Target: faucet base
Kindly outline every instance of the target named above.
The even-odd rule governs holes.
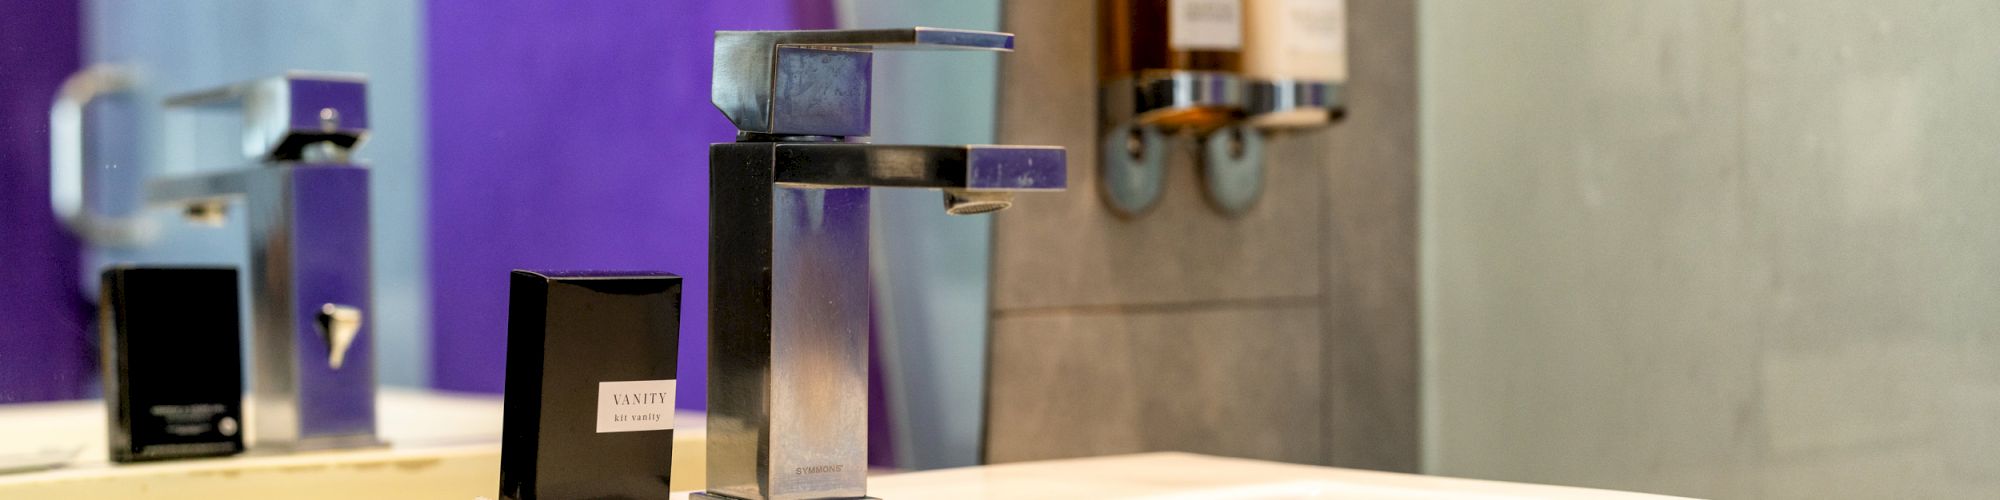
[[[711,146],[709,392],[706,488],[713,497],[751,499],[863,498],[866,494],[867,378],[869,308],[868,189],[858,187],[781,184],[779,162],[796,143],[724,143]]]
[[[707,492],[695,492],[690,494],[690,500],[750,500],[731,496]],[[877,497],[868,496],[866,497],[826,497],[816,498],[812,500],[882,500]]]
[[[390,447],[390,443],[373,435],[356,435],[352,436],[333,436],[305,439],[291,442],[265,443],[251,442],[247,447],[246,455],[281,455],[316,451],[377,449]]]
[[[241,208],[250,248],[245,297],[252,321],[244,328],[252,352],[245,420],[250,426],[250,449],[256,453],[379,447],[372,330],[359,315],[369,310],[369,170],[355,165],[289,162],[154,181],[148,187],[149,204],[172,206],[207,200],[226,200]],[[354,310],[356,326],[342,331],[330,312]]]

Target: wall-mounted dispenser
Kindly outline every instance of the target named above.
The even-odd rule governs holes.
[[[1245,100],[1238,72],[1243,41],[1242,6],[1238,0],[1101,0],[1099,14],[1103,31],[1100,43],[1100,182],[1105,199],[1114,211],[1124,216],[1140,216],[1157,202],[1163,190],[1169,133],[1207,134],[1237,120]]]
[[[1159,200],[1164,184],[1166,156],[1178,150],[1170,144],[1175,136],[1193,136],[1206,197],[1218,211],[1231,216],[1246,212],[1262,194],[1265,136],[1277,130],[1321,126],[1331,122],[1341,109],[1340,89],[1345,79],[1345,0],[1102,0],[1099,13],[1104,31],[1100,46],[1100,116],[1101,182],[1107,205],[1127,218],[1142,214]]]

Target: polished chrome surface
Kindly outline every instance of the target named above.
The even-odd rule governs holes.
[[[360,314],[369,308],[368,170],[353,165],[286,163],[155,181],[147,186],[150,204],[175,207],[220,201],[238,206],[232,215],[246,218],[250,261],[247,277],[252,358],[251,389],[254,399],[254,452],[375,446],[375,385],[371,334]],[[334,335],[322,335],[320,314],[328,304],[353,309],[353,318],[333,321]],[[342,339],[338,346],[328,338]]]
[[[1105,83],[1100,90],[1100,159],[1099,172],[1102,198],[1115,214],[1128,218],[1142,216],[1157,203],[1164,188],[1166,156],[1172,150],[1173,132],[1188,130],[1198,133],[1207,133],[1220,121],[1232,121],[1241,115],[1246,103],[1246,82],[1234,73],[1209,71],[1157,70],[1144,72]]]
[[[715,36],[712,102],[740,131],[773,134],[868,136],[871,53],[873,49],[943,49],[1012,51],[1013,35],[1002,33],[917,27],[896,29],[778,31],[718,31]]]
[[[346,161],[344,151],[357,147],[366,137],[369,128],[365,78],[358,75],[310,72],[290,72],[286,75],[175,95],[165,101],[167,107],[240,108],[244,116],[242,147],[247,159],[280,161],[307,159],[309,155],[323,155],[315,161]]]
[[[1100,91],[1103,107],[1100,119],[1106,128],[1132,123],[1146,125],[1161,124],[1160,118],[1173,112],[1203,109],[1240,116],[1254,124],[1262,117],[1280,113],[1309,112],[1324,115],[1311,122],[1299,122],[1292,126],[1322,125],[1333,120],[1344,110],[1344,85],[1340,82],[1301,80],[1271,80],[1249,79],[1230,73],[1198,71],[1153,71],[1108,82]]]
[[[54,215],[75,235],[90,245],[102,247],[130,247],[144,245],[156,236],[157,230],[148,219],[138,215],[122,216],[103,214],[91,210],[87,197],[84,146],[86,107],[97,98],[128,91],[136,78],[127,68],[110,65],[93,65],[66,78],[50,108],[50,202]]]
[[[1238,216],[1252,208],[1261,195],[1265,169],[1263,151],[1266,130],[1316,127],[1332,122],[1345,110],[1341,82],[1297,80],[1257,80],[1223,72],[1160,70],[1107,82],[1101,89],[1100,140],[1102,193],[1107,206],[1118,215],[1131,218],[1145,214],[1158,200],[1164,185],[1166,153],[1171,150],[1172,131],[1195,133],[1204,194],[1211,206],[1226,216]],[[1227,122],[1212,123],[1218,116]],[[1203,118],[1188,119],[1192,113]]]
[[[999,211],[1012,207],[1013,193],[1004,191],[995,192],[954,189],[943,189],[943,199],[947,214],[952,215],[975,215]]]
[[[968,145],[952,146],[926,145],[885,145],[854,143],[775,143],[773,165],[777,183],[818,186],[890,187],[949,189],[969,191],[1056,191],[1066,188],[1065,150],[1061,147],[1043,146]]]
[[[1103,127],[1108,128],[1130,123],[1145,125],[1159,124],[1161,117],[1177,112],[1191,110],[1208,110],[1228,114],[1240,114],[1246,103],[1246,84],[1240,76],[1232,73],[1205,71],[1162,71],[1143,72],[1132,78],[1123,78],[1106,83],[1100,91],[1102,107],[1100,117]]]
[[[1014,192],[1063,189],[1064,159],[1061,148],[1006,146],[911,146],[832,143],[737,142],[711,145],[711,308],[708,484],[711,492],[735,498],[853,498],[865,496],[868,294],[868,187],[935,188],[970,198],[963,210],[978,211]]]
[[[1270,133],[1324,126],[1336,120],[1344,113],[1343,84],[1339,82],[1296,80],[1255,80],[1246,83],[1245,117],[1241,122],[1207,133],[1200,144],[1200,168],[1205,199],[1219,212],[1226,216],[1239,216],[1253,208],[1262,194],[1264,179],[1270,166],[1266,164],[1264,147]]]
[[[771,84],[770,129],[773,133],[839,136],[865,136],[870,134],[870,115],[872,52],[850,48],[778,46],[775,60],[776,78]]]
[[[1007,50],[1013,41],[1009,34],[919,28],[894,30],[777,32],[719,32],[716,39],[715,104],[739,127],[738,142],[711,145],[711,205],[708,451],[708,490],[695,498],[738,499],[866,498],[868,332],[870,308],[868,261],[868,188],[883,187],[943,190],[948,214],[988,213],[1009,206],[1014,192],[1062,190],[1066,185],[1066,156],[1059,147],[971,145],[953,146],[878,145],[844,141],[868,133],[869,48],[900,46]]]
[[[243,216],[247,226],[250,264],[247,279],[252,357],[251,390],[254,397],[253,452],[377,446],[373,337],[365,319],[370,306],[369,170],[346,161],[348,149],[358,145],[367,133],[366,89],[359,77],[307,73],[303,72],[169,98],[168,106],[241,107],[245,115],[244,152],[255,162],[234,169],[154,180],[146,186],[147,204],[178,209],[196,220]]]
[[[799,189],[777,186],[773,191],[771,282],[773,293],[771,305],[772,328],[770,388],[771,433],[776,444],[769,448],[769,496],[856,497],[865,495],[867,394],[867,332],[869,315],[867,223],[869,194],[866,189]]]
[[[1298,80],[1257,80],[1249,83],[1246,92],[1246,121],[1254,126],[1271,128],[1284,127],[1307,127],[1324,125],[1337,119],[1344,111],[1345,85],[1341,82]]]
[[[711,492],[747,499],[849,498],[865,496],[868,292],[867,223],[868,193],[864,188],[815,188],[778,185],[773,166],[780,143],[738,143],[712,145],[711,304],[708,484]]]

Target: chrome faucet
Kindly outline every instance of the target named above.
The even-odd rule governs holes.
[[[179,209],[193,221],[219,223],[233,204],[239,205],[248,229],[249,253],[248,289],[252,364],[250,421],[253,452],[380,446],[376,437],[375,378],[370,331],[364,319],[370,305],[369,212],[368,170],[351,159],[349,153],[367,137],[366,82],[359,76],[293,72],[282,76],[170,97],[168,107],[240,108],[244,113],[243,148],[253,164],[235,169],[154,180],[145,189],[148,204]]]
[[[869,144],[872,48],[924,48],[1011,51],[1012,34],[924,28],[837,31],[724,31],[716,33],[712,101],[738,128],[737,142],[713,144],[710,151],[711,213],[707,491],[696,496],[714,499],[866,499],[869,292],[868,213],[870,187],[940,189],[948,214],[978,214],[1008,208],[1012,192],[1062,190],[1066,183],[1065,153],[1061,147],[972,145],[926,146]]]

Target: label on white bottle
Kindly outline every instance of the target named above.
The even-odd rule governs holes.
[[[1293,50],[1311,53],[1339,53],[1344,51],[1346,33],[1345,0],[1288,0],[1286,14],[1292,25],[1288,38]]]
[[[1169,44],[1173,50],[1239,50],[1243,43],[1243,31],[1242,6],[1239,0],[1171,0],[1169,7]]]
[[[676,390],[676,380],[655,380],[600,382],[597,409],[596,433],[668,430],[673,428],[674,405]]]

